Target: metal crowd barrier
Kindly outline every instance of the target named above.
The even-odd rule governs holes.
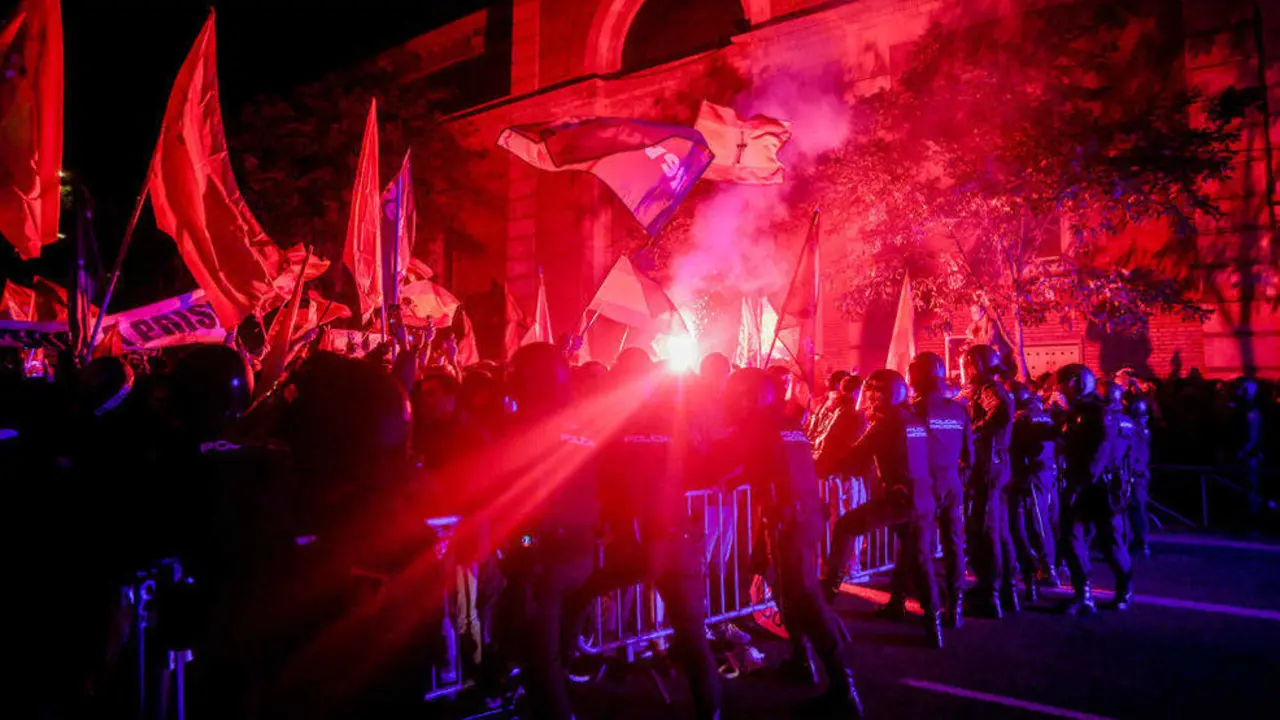
[[[707,605],[705,623],[710,628],[776,607],[769,593],[762,593],[751,569],[751,554],[757,539],[751,487],[743,485],[731,489],[694,491],[686,494],[686,510],[690,519],[701,525],[705,539]],[[611,591],[595,599],[587,629],[579,641],[579,651],[589,655],[609,657],[631,664],[645,648],[661,642],[673,632],[665,620],[662,599],[653,587],[643,583]],[[465,633],[475,631],[469,626],[473,621],[475,566],[458,566],[447,543],[458,517],[428,519],[427,523],[442,531],[437,554],[445,572],[453,573],[456,583],[444,590],[446,644],[451,648],[445,667],[431,667],[429,688],[423,699],[430,701],[452,696],[475,684],[464,675],[463,654],[457,650]],[[845,582],[864,582],[874,574],[893,570],[897,547],[893,532],[883,528],[859,538]],[[822,542],[813,551],[823,557],[829,549],[834,522],[841,514],[867,501],[868,496],[862,479],[834,478],[822,480],[820,497],[828,511]],[[753,595],[751,583],[757,584]]]
[[[169,624],[183,612],[167,599],[172,598],[174,590],[193,581],[185,574],[179,561],[175,559],[165,559],[153,566],[136,573],[136,580],[127,590],[127,599],[133,607],[133,630],[136,655],[136,717],[152,720],[172,718],[184,720],[186,700],[186,664],[195,658],[190,647],[177,647],[183,644],[171,627],[167,637],[169,641],[156,652],[152,646],[159,622]],[[158,680],[158,687],[151,687],[151,678]]]

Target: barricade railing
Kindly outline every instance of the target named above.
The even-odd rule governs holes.
[[[756,549],[755,522],[757,508],[753,505],[750,486],[744,485],[730,489],[694,491],[686,494],[687,511],[692,521],[701,521],[707,548],[707,609],[705,623],[709,628],[776,607],[770,593],[751,572],[752,552]],[[634,662],[638,648],[659,641],[673,632],[664,620],[661,598],[653,587],[643,583],[608,592],[596,599],[590,633],[580,639],[579,648],[584,654],[621,656],[628,662]],[[896,555],[896,538],[887,527],[858,537],[846,582],[863,582],[874,574],[893,569]],[[825,558],[836,518],[868,500],[862,479],[833,477],[820,482],[820,498],[827,512],[822,542],[813,552]]]
[[[755,525],[757,511],[749,484],[731,488],[698,490],[686,493],[686,511],[695,528],[701,525],[707,569],[705,583],[707,600],[705,623],[708,629],[776,607],[771,595],[755,575],[751,563],[758,539]],[[629,663],[636,661],[639,650],[662,641],[673,632],[666,622],[663,601],[651,584],[639,583],[605,593],[595,598],[586,630],[579,639],[579,651],[588,655],[612,657]],[[896,538],[886,527],[859,537],[844,582],[864,582],[875,574],[894,569]],[[835,519],[868,500],[867,486],[861,478],[835,477],[821,481],[819,497],[827,511],[823,538],[815,553],[822,557],[829,551]],[[432,667],[426,701],[449,697],[473,685],[464,675],[463,654],[454,650],[446,668]],[[455,650],[466,628],[461,604],[449,600],[466,594],[456,586],[444,589],[446,633],[455,636],[448,641]],[[460,583],[464,581],[448,547],[448,538],[459,518],[437,518],[426,521],[442,531],[438,558]],[[465,568],[474,577],[475,567]]]
[[[1178,522],[1195,529],[1208,529],[1212,526],[1235,523],[1249,518],[1254,522],[1276,519],[1276,499],[1264,497],[1263,477],[1273,484],[1280,469],[1258,465],[1230,466],[1160,465],[1152,465],[1148,505],[1152,522],[1162,528],[1161,518]]]

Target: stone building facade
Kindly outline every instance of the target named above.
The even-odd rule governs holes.
[[[510,74],[491,94],[493,100],[458,111],[448,123],[458,136],[478,148],[490,148],[503,126],[577,116],[623,116],[691,123],[701,96],[728,105],[735,89],[717,86],[720,69],[731,67],[747,77],[780,57],[791,63],[840,68],[848,98],[889,86],[910,45],[942,8],[951,11],[957,3],[923,0],[510,0],[505,4],[431,33],[387,55],[413,48],[421,67],[436,68],[476,55],[509,57]],[[1280,82],[1280,1],[1170,0],[1181,3],[1182,64],[1187,83],[1212,92],[1230,85],[1266,87],[1267,107],[1249,118],[1235,177],[1216,190],[1226,215],[1202,221],[1200,247],[1205,276],[1202,300],[1216,311],[1207,324],[1187,324],[1173,318],[1154,318],[1148,338],[1115,338],[1055,325],[1031,329],[1026,339],[1032,368],[1076,360],[1109,370],[1125,365],[1144,365],[1159,375],[1198,368],[1208,376],[1232,377],[1251,367],[1266,376],[1280,376],[1280,285],[1275,272],[1280,251],[1271,240],[1275,225],[1275,143],[1280,140]],[[539,267],[545,271],[556,328],[568,330],[614,260],[627,213],[598,181],[580,173],[542,173],[501,152],[488,152],[474,170],[504,202],[505,218],[478,218],[473,235],[485,252],[454,258],[451,282],[462,297],[504,284],[524,306],[531,308]],[[828,299],[823,330],[823,367],[874,367],[883,362],[888,343],[888,324],[844,319]],[[1034,4],[1034,0],[963,0],[975,13],[1012,12]],[[940,348],[943,340],[919,334],[923,348]]]

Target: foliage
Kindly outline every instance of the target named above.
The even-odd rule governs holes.
[[[465,250],[468,242],[462,228],[462,207],[496,207],[496,198],[467,170],[481,155],[463,146],[444,122],[437,106],[443,95],[423,82],[399,82],[388,72],[376,71],[349,75],[333,75],[317,83],[294,90],[288,97],[272,96],[260,98],[245,110],[231,141],[245,193],[269,233],[284,247],[297,242],[314,243],[321,255],[331,259],[341,258],[350,203],[350,195],[370,101],[377,99],[380,140],[380,176],[390,179],[398,169],[405,151],[411,147],[418,222],[416,255],[422,257],[428,245],[440,243]]]
[[[1055,319],[1089,321],[1108,331],[1140,329],[1154,312],[1171,312],[1198,319],[1208,315],[1193,299],[1188,248],[1195,248],[1196,218],[1219,212],[1206,187],[1229,174],[1238,121],[1253,98],[1234,90],[1209,99],[1185,88],[1178,61],[1182,45],[1164,13],[1178,13],[1178,5],[1089,0],[981,22],[965,17],[939,18],[914,46],[910,66],[890,87],[859,102],[858,127],[850,144],[823,158],[805,187],[849,249],[841,283],[844,311],[855,316],[896,295],[904,271],[911,274],[918,310],[932,313],[937,325],[949,327],[951,309],[981,303],[1020,347],[1022,328]],[[1135,263],[1134,246],[1155,243],[1164,251],[1164,265]]]

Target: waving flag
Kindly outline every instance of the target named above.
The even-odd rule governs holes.
[[[368,115],[352,198],[347,237],[344,252],[344,263],[352,273],[356,284],[362,324],[368,322],[375,308],[381,308],[383,297],[381,222],[381,200],[378,177],[379,158],[376,101],[372,101]]]
[[[225,327],[234,328],[248,315],[260,310],[261,301],[274,295],[272,284],[276,269],[270,264],[280,253],[253,216],[238,189],[230,163],[221,116],[216,70],[215,16],[212,11],[178,75],[170,96],[150,170],[149,189],[158,228],[175,239],[181,256]]]
[[[382,236],[395,239],[394,266],[389,255],[385,260],[383,285],[391,291],[391,301],[395,301],[396,291],[404,284],[408,268],[411,261],[416,231],[416,208],[414,200],[410,153],[406,152],[399,171],[382,193]],[[387,245],[388,250],[393,247],[389,241]]]
[[[535,343],[556,343],[552,329],[545,283],[543,275],[540,270],[534,322],[524,336],[521,342],[521,346]]]
[[[905,275],[898,304],[885,367],[894,370],[907,377],[909,364],[916,354],[916,347],[914,327],[914,310],[911,285],[909,275]]]
[[[637,270],[627,256],[621,256],[605,278],[587,308],[589,312],[596,312],[601,316],[634,328],[667,334],[688,333],[688,328],[681,313],[658,283]]]
[[[505,322],[504,331],[504,351],[508,362],[521,345],[521,340],[530,326],[529,320],[517,302],[509,286],[504,286],[504,297],[505,301],[504,318]]]
[[[608,185],[651,236],[659,232],[712,160],[712,153],[702,135],[693,128],[620,118],[591,118],[510,127],[502,131],[496,143],[534,167],[549,171],[577,170],[591,173]]]
[[[784,182],[785,170],[777,155],[780,149],[791,137],[790,123],[759,115],[744,121],[734,110],[703,101],[694,127],[703,135],[715,158],[703,177],[709,180],[733,182],[743,184],[778,184]]]
[[[39,257],[42,247],[57,240],[60,203],[60,178],[63,144],[63,41],[59,0],[25,0],[7,25],[0,28],[0,233],[14,245],[23,260]]]
[[[778,319],[770,351],[771,358],[774,344],[780,345],[799,369],[809,388],[816,388],[815,367],[816,363],[818,316],[820,311],[818,250],[819,242],[819,213],[815,210],[788,292],[778,314]]]

